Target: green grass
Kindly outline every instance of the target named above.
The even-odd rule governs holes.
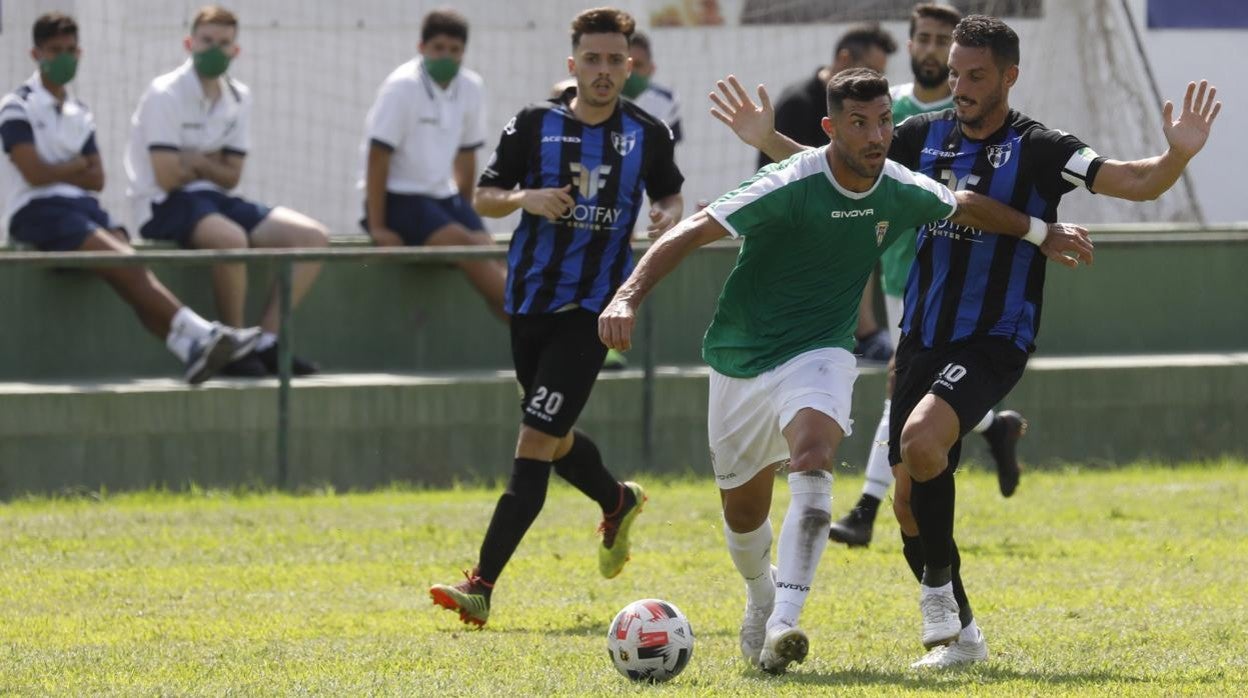
[[[1248,687],[1248,463],[1220,463],[1193,467],[1027,473],[1015,498],[1002,500],[991,476],[980,471],[960,474],[958,532],[971,597],[991,650],[989,663],[933,677],[906,669],[918,655],[917,589],[901,558],[894,526],[883,516],[870,549],[827,548],[803,621],[813,644],[808,661],[783,678],[765,677],[744,666],[735,641],[744,590],[723,547],[716,489],[710,480],[647,483],[651,500],[636,529],[634,559],[619,578],[606,582],[595,572],[595,507],[567,486],[553,486],[543,513],[498,585],[488,629],[474,632],[428,602],[427,585],[454,580],[473,562],[497,492],[489,490],[355,494],[142,493],[90,499],[32,500],[0,505],[0,694],[393,694],[406,695],[699,694],[941,694],[1232,695]],[[615,673],[605,651],[605,631],[616,610],[632,600],[654,596],[674,601],[689,616],[698,639],[686,673],[667,686],[634,686]],[[845,475],[835,485],[836,516],[856,499],[860,479]],[[787,495],[780,485],[772,516],[778,529]]]

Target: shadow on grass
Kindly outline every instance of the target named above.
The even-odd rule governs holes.
[[[982,665],[938,671],[857,669],[850,669],[827,672],[804,672],[799,669],[783,676],[770,676],[744,668],[741,676],[763,682],[781,681],[794,684],[816,686],[871,686],[888,685],[914,689],[935,687],[951,690],[966,684],[981,685],[1019,681],[1038,682],[1048,685],[1147,684],[1156,682],[1156,677],[1145,677],[1102,670],[1091,670],[1079,672],[1029,672],[1016,670],[1007,666]],[[1184,684],[1200,684],[1215,681],[1214,677],[1191,677],[1183,680]]]

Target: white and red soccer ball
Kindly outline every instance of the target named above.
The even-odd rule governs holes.
[[[615,616],[608,633],[608,651],[617,670],[629,679],[636,681],[662,682],[672,679],[683,671],[692,656],[694,638],[690,624],[682,612],[671,603],[656,599],[644,599],[629,604]]]

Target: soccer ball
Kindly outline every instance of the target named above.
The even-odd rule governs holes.
[[[692,656],[694,637],[690,624],[682,612],[670,602],[654,599],[644,599],[629,604],[615,616],[608,633],[608,652],[617,670],[629,679],[636,681],[661,682],[672,679],[682,672]]]

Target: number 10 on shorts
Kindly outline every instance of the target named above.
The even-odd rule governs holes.
[[[949,363],[942,370],[938,376],[939,379],[950,383],[956,383],[967,374],[967,370],[961,365]]]

